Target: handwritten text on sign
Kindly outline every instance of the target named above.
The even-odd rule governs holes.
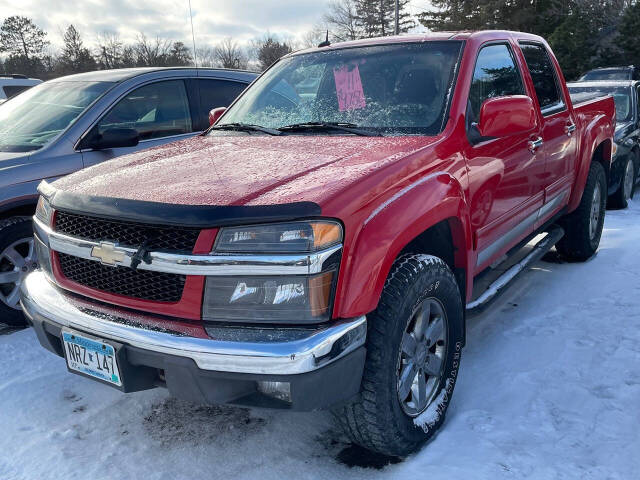
[[[334,68],[334,75],[339,108],[340,112],[359,109],[366,107],[366,103],[358,65],[344,65],[346,66]]]

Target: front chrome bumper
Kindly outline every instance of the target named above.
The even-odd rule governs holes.
[[[92,308],[90,303],[77,300],[51,284],[43,272],[37,271],[27,276],[21,287],[21,303],[25,313],[30,319],[69,328],[152,352],[192,359],[200,369],[209,371],[280,375],[300,374],[315,371],[347,355],[364,345],[366,337],[366,317],[362,317],[334,322],[329,325],[312,328],[272,328],[220,327],[208,329],[209,338],[199,338],[168,330],[151,328],[119,311],[105,313],[104,308]],[[149,325],[157,324],[157,320],[151,319]]]

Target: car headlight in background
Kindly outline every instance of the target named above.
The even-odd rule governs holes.
[[[296,222],[225,228],[221,229],[214,249],[215,253],[244,253],[272,255],[283,254],[301,254],[318,255],[325,251],[336,250],[323,261],[321,270],[307,275],[207,276],[203,306],[203,320],[220,321],[284,323],[319,323],[330,319],[341,253],[340,249],[332,248],[342,244],[343,232],[340,224],[332,221],[315,221]]]

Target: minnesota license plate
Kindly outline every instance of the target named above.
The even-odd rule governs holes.
[[[65,350],[65,356],[67,363],[69,369],[89,376],[117,386],[122,386],[122,382],[117,363],[115,348],[111,345],[101,340],[88,338],[76,332],[66,330],[62,332],[62,337]]]

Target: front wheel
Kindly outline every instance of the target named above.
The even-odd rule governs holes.
[[[434,434],[442,424],[454,389],[460,360],[463,337],[463,308],[460,291],[454,276],[447,264],[440,259],[429,255],[412,254],[401,257],[394,263],[384,288],[378,308],[367,317],[368,325],[367,356],[361,390],[357,400],[334,413],[348,436],[358,445],[385,455],[405,456],[416,450]]]
[[[629,200],[633,197],[637,174],[634,159],[630,154],[624,161],[624,165],[623,174],[620,186],[616,192],[609,198],[609,202],[612,208],[622,209],[627,208]]]
[[[590,167],[584,191],[578,208],[563,219],[561,223],[565,231],[565,236],[555,245],[558,252],[570,261],[585,261],[595,254],[599,246],[604,224],[607,196],[607,182],[604,168],[600,163],[593,161]]]
[[[0,221],[0,322],[13,326],[25,326],[26,322],[19,303],[19,292],[21,284],[26,275],[38,267],[34,246],[32,220],[28,217],[16,217]]]

